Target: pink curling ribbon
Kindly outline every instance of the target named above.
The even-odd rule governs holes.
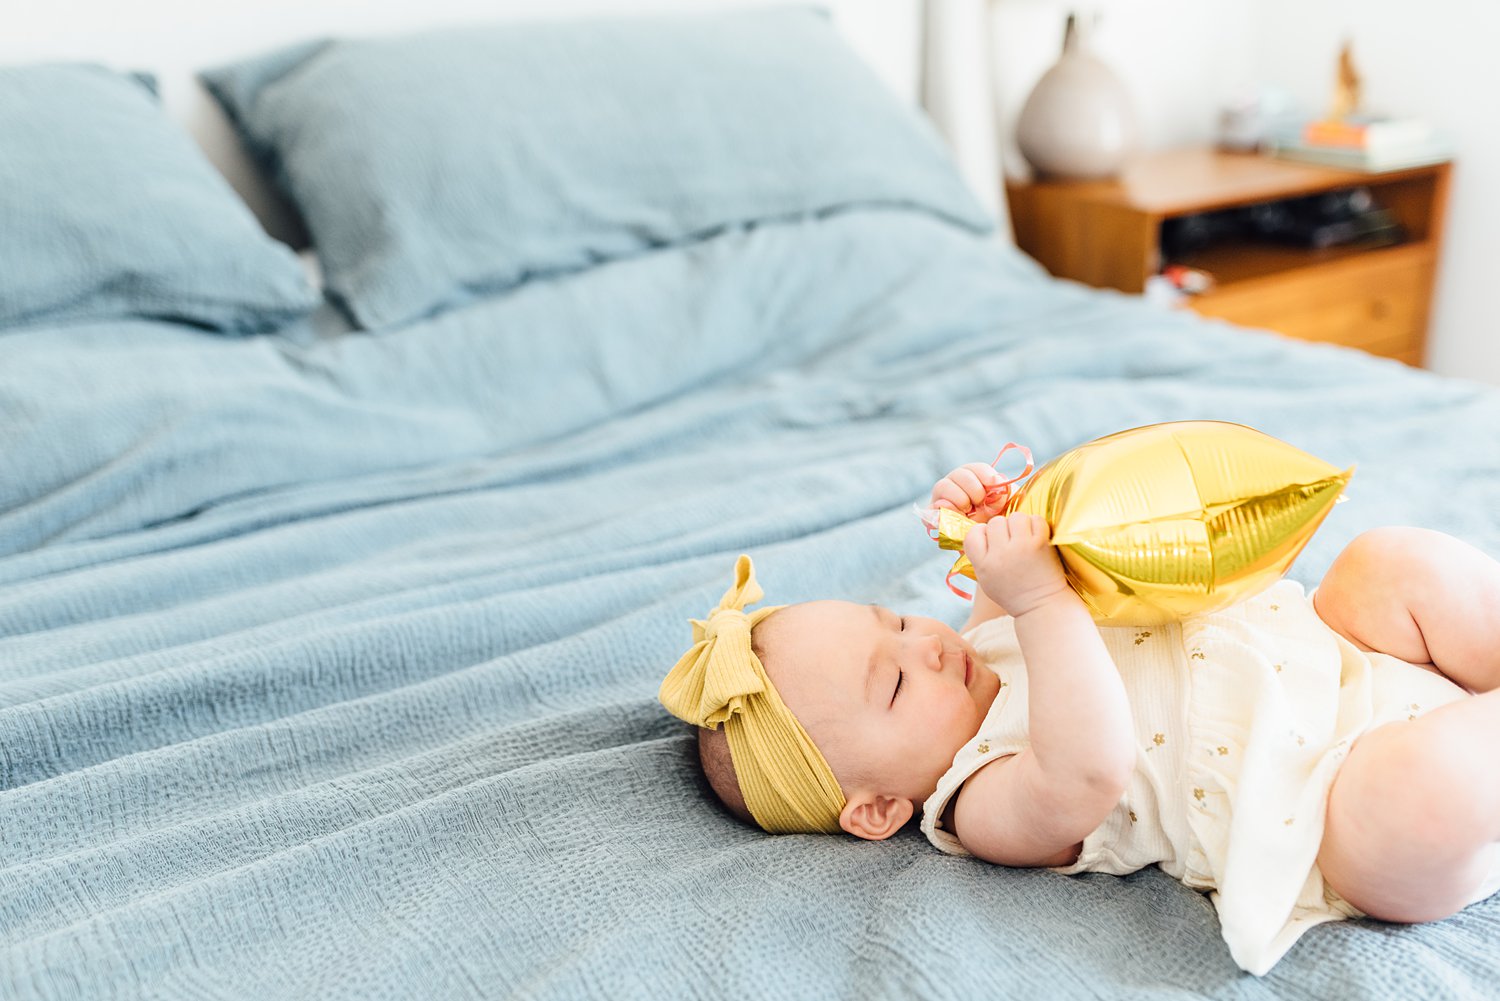
[[[1029,449],[1014,442],[1009,442],[1000,449],[990,466],[996,467],[1006,452],[1014,448],[1025,458],[1025,467],[1018,475],[1004,480],[988,489],[982,500],[982,506],[1004,508],[1011,498],[1013,485],[1028,477],[1034,469],[1033,455]],[[962,538],[941,532],[939,528],[940,509],[932,509],[923,515],[929,536],[944,548],[955,549],[962,554]],[[961,556],[945,576],[945,583],[953,593],[965,600],[973,600],[973,594],[963,591],[953,583],[953,578],[967,561]]]

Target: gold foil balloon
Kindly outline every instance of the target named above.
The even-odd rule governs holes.
[[[1069,582],[1101,625],[1148,625],[1222,608],[1260,591],[1282,577],[1330,510],[1352,475],[1270,436],[1236,423],[1184,420],[1121,431],[1074,448],[1044,465],[1009,498],[1005,511],[1038,514],[1048,521]],[[922,516],[942,547],[962,552],[963,538],[974,523],[951,510],[937,509]],[[950,572],[974,578],[973,566],[963,556]]]

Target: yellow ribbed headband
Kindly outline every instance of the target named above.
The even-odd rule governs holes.
[[[758,623],[783,606],[764,607],[747,614],[743,607],[764,597],[749,557],[741,554],[735,565],[735,582],[704,621],[692,620],[694,643],[667,675],[660,688],[659,700],[674,715],[697,726],[716,730],[723,723],[740,790],[752,815],[762,828],[773,833],[838,833],[845,800],[833,772],[811,738],[783,702],[751,647],[751,631]]]

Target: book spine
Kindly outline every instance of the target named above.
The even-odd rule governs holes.
[[[1373,121],[1316,120],[1304,123],[1300,140],[1307,146],[1341,150],[1384,152],[1410,149],[1432,142],[1433,131],[1425,122],[1418,120],[1377,120]]]
[[[1368,129],[1361,125],[1338,121],[1323,120],[1309,122],[1303,127],[1302,141],[1308,145],[1333,147],[1344,149],[1362,149],[1367,145]]]

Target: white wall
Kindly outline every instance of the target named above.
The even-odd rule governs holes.
[[[1424,116],[1455,137],[1457,149],[1427,362],[1434,371],[1500,384],[1500,325],[1495,318],[1500,300],[1500,134],[1495,103],[1500,96],[1500,5],[1484,0],[1318,0],[1256,0],[1254,48],[1258,70],[1316,108],[1326,107],[1338,51],[1344,35],[1350,37],[1369,109]]]
[[[1117,0],[1000,0],[994,5],[1001,133],[1010,138],[1022,103],[1037,78],[1056,57],[1067,12],[1074,9],[1102,15],[1093,39],[1095,51],[1115,68],[1135,99],[1144,148],[1156,149],[1213,139],[1218,109],[1236,94],[1264,85],[1280,88],[1311,112],[1323,112],[1331,95],[1338,50],[1345,36],[1351,38],[1369,110],[1423,115],[1454,136],[1458,149],[1426,362],[1436,372],[1500,384],[1500,334],[1495,293],[1500,285],[1500,135],[1494,103],[1500,96],[1500,4],[1478,0]],[[1026,169],[1011,141],[1005,154],[1010,173]]]

